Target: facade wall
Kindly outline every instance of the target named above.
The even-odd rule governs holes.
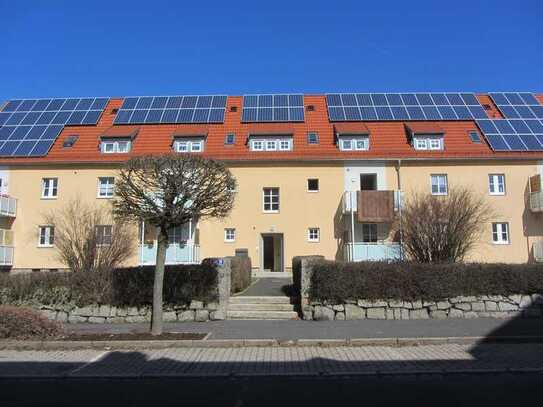
[[[340,259],[342,253],[340,244],[347,228],[341,206],[343,190],[357,190],[360,173],[378,173],[378,189],[397,189],[398,180],[394,162],[337,162],[323,163],[263,163],[233,164],[229,167],[239,183],[234,208],[229,217],[219,220],[208,219],[199,221],[196,240],[200,247],[200,258],[230,256],[239,248],[247,248],[255,269],[262,266],[262,234],[282,235],[284,248],[283,259],[284,268],[290,270],[292,256],[320,254],[330,259]],[[543,214],[533,214],[526,205],[528,177],[539,172],[538,161],[490,161],[470,162],[402,161],[400,171],[402,188],[407,199],[412,191],[430,192],[430,174],[447,174],[449,187],[460,184],[470,186],[486,196],[495,211],[495,222],[509,222],[511,243],[507,245],[493,245],[490,223],[476,251],[469,260],[500,262],[525,262],[530,260],[532,242],[543,237]],[[83,200],[98,205],[109,205],[109,200],[97,198],[98,177],[116,175],[115,164],[105,165],[71,165],[21,166],[9,168],[9,194],[18,199],[17,218],[12,222],[3,222],[15,232],[15,253],[13,269],[64,268],[55,257],[55,248],[38,248],[38,228],[47,212],[59,208],[77,195]],[[278,213],[263,213],[263,191],[264,187],[277,187],[280,191],[280,209]],[[506,192],[504,196],[491,196],[488,192],[488,174],[505,174]],[[41,199],[41,181],[43,177],[59,178],[58,199]],[[320,228],[320,242],[309,242],[307,234],[310,227]],[[224,242],[224,228],[236,228],[236,242]],[[319,192],[307,192],[307,181],[310,177],[319,179]],[[379,239],[386,240],[391,229],[380,224]],[[139,264],[140,251],[135,247],[134,254],[128,263],[132,265]],[[134,235],[140,235],[135,226]]]

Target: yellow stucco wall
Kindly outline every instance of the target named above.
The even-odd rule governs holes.
[[[537,161],[488,161],[470,162],[468,166],[465,162],[418,162],[402,161],[400,172],[402,189],[407,200],[412,191],[430,192],[430,174],[447,174],[449,188],[458,185],[467,186],[483,195],[494,211],[493,222],[508,222],[510,230],[510,244],[504,245],[492,244],[492,231],[490,222],[485,226],[485,230],[480,242],[468,260],[490,262],[525,262],[530,259],[532,242],[543,236],[543,215],[530,212],[529,208],[526,204],[528,196],[528,178],[538,172]],[[490,195],[488,174],[505,174],[505,195]],[[390,188],[395,188],[397,184],[397,172],[392,164],[387,167],[387,180]]]
[[[238,181],[237,196],[234,209],[228,218],[220,220],[204,220],[199,223],[200,258],[233,255],[236,248],[247,248],[255,268],[260,266],[261,233],[283,233],[284,243],[284,267],[290,268],[292,256],[298,255],[319,254],[331,259],[338,258],[338,217],[344,185],[344,163],[307,163],[233,164],[229,167]],[[443,173],[448,175],[449,186],[460,184],[469,185],[486,196],[496,212],[495,221],[509,222],[511,245],[493,245],[491,241],[491,228],[489,224],[480,245],[470,260],[517,262],[528,262],[533,240],[543,236],[543,215],[533,215],[525,205],[528,177],[538,172],[537,162],[524,161],[484,162],[403,162],[401,168],[401,182],[406,197],[414,190],[430,191],[430,174]],[[37,167],[10,167],[9,194],[18,199],[18,213],[10,228],[15,232],[15,246],[14,269],[53,268],[65,267],[55,259],[55,248],[38,248],[38,226],[43,223],[43,215],[77,196],[100,205],[108,205],[110,200],[97,198],[98,176],[115,176],[115,166],[48,165]],[[263,187],[278,187],[280,191],[280,212],[263,213],[262,191]],[[488,192],[488,177],[489,173],[503,173],[506,177],[506,196],[490,196]],[[58,199],[41,199],[41,179],[48,177],[59,179]],[[385,171],[387,189],[397,189],[397,176],[393,163],[387,163]],[[309,243],[307,237],[308,227],[320,227],[320,243]],[[319,193],[307,192],[307,178],[319,178]],[[236,241],[231,243],[224,242],[224,228],[236,228]],[[140,256],[136,250],[129,264],[137,264]]]

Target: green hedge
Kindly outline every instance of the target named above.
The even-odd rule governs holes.
[[[230,257],[231,261],[231,294],[243,291],[250,285],[251,281],[251,273],[252,269],[251,258],[244,256],[233,256],[235,257]]]
[[[381,299],[416,300],[422,299],[432,301],[459,296],[528,294],[543,293],[543,266],[523,264],[470,264],[458,263],[441,265],[437,264],[368,262],[348,263],[329,261],[320,261],[314,265],[309,294],[311,300],[339,303],[349,300],[366,299],[370,300]]]
[[[0,304],[29,305],[35,304],[52,305],[66,305],[85,306],[95,304],[121,306],[143,306],[152,304],[152,291],[154,275],[154,266],[123,268],[107,272],[72,273],[67,272],[47,273],[15,274],[0,274]],[[184,305],[194,299],[208,302],[217,300],[217,271],[210,261],[201,265],[184,265],[166,266],[164,281],[164,303],[170,305]]]

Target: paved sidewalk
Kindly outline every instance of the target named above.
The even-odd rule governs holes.
[[[456,337],[543,336],[543,319],[515,319],[511,320],[488,318],[477,319],[419,320],[372,320],[350,321],[311,321],[293,320],[289,321],[273,320],[233,320],[198,323],[185,322],[181,323],[165,323],[165,330],[176,332],[199,332],[210,333],[209,339],[275,339],[280,340],[317,339],[387,338]],[[75,333],[98,333],[143,332],[149,329],[149,324],[68,324],[66,328]]]
[[[420,374],[524,372],[543,372],[543,344],[488,344],[471,347],[467,345],[449,344],[397,348],[387,347],[273,347],[233,348],[178,348],[147,350],[139,352],[86,350],[78,351],[0,351],[0,378],[15,377],[83,378],[88,377],[153,377],[220,376],[291,375]]]
[[[290,277],[284,278],[286,277],[273,278],[275,277],[267,277],[265,278],[259,278],[252,282],[252,283],[247,289],[240,293],[235,296],[282,296],[286,295],[282,287],[292,285],[292,278]]]

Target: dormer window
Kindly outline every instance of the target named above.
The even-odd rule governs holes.
[[[102,138],[100,145],[100,152],[107,154],[124,153],[128,153],[131,149],[131,138]]]
[[[196,153],[203,152],[204,148],[204,137],[195,137],[191,138],[178,138],[174,140],[173,148],[175,152],[182,153]]]
[[[417,150],[443,150],[444,146],[443,135],[441,134],[436,134],[428,135],[418,134],[413,137],[413,147]]]
[[[249,144],[251,151],[291,151],[293,148],[292,137],[280,136],[279,137],[273,136],[259,136],[255,137],[251,137]]]
[[[345,135],[341,134],[343,135],[338,136],[339,149],[342,151],[364,151],[369,150],[369,137],[366,135]]]

